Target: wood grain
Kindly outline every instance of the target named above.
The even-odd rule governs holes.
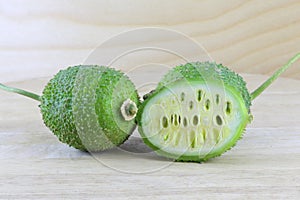
[[[233,149],[221,156],[202,164],[192,163],[173,163],[150,152],[148,147],[144,145],[136,132],[122,147],[121,151],[117,149],[98,154],[91,155],[78,151],[59,142],[56,138],[43,124],[38,107],[38,103],[20,96],[0,91],[0,199],[162,199],[300,199],[300,124],[300,107],[298,99],[300,98],[300,80],[280,78],[269,89],[253,102],[252,112],[255,120],[248,127],[244,136]],[[39,93],[49,78],[39,78],[26,81],[8,83],[12,86],[21,87]],[[252,90],[268,77],[263,76],[243,74],[244,78],[247,80],[249,89]],[[148,75],[144,72],[140,79],[144,79]],[[144,88],[139,92],[145,92]]]
[[[84,63],[89,54],[102,43],[115,35],[135,28],[152,27],[166,28],[180,32],[203,45],[213,59],[226,65],[239,72],[243,72],[269,75],[277,68],[299,51],[300,39],[300,2],[296,0],[275,0],[269,1],[251,0],[234,0],[222,1],[214,0],[188,1],[172,0],[161,1],[157,0],[149,1],[143,0],[139,1],[127,0],[98,1],[94,0],[86,1],[80,0],[52,1],[48,0],[40,1],[35,0],[21,1],[17,0],[7,1],[2,0],[0,4],[0,54],[1,62],[0,73],[2,82],[21,80],[50,75],[67,66]],[[141,60],[151,57],[157,58],[163,64],[173,64],[174,58],[166,57],[151,54],[147,54],[140,57]],[[285,76],[300,79],[299,69],[296,65],[283,75]],[[195,52],[189,52],[196,60],[199,55]],[[114,49],[123,48],[122,44],[115,44]],[[158,42],[164,43],[165,38]],[[159,41],[147,41],[151,43]]]
[[[173,163],[154,155],[141,141],[137,132],[123,145],[121,150],[114,150],[92,156],[78,151],[61,144],[43,124],[36,102],[16,95],[0,91],[0,199],[201,199],[300,199],[300,193],[300,131],[299,80],[291,80],[300,78],[299,61],[282,78],[253,103],[252,111],[255,118],[236,147],[222,156],[203,164],[189,163]],[[117,35],[136,28],[153,27],[177,31],[205,47],[211,58],[228,66],[238,72],[269,75],[300,50],[300,0],[274,0],[270,1],[248,0],[204,0],[198,1],[192,0],[182,1],[178,0],[154,1],[113,0],[109,1],[88,0],[43,1],[31,0],[1,0],[0,5],[0,82],[8,82],[9,85],[27,89],[40,94],[48,79],[61,68],[92,61],[96,64],[106,63],[114,54],[134,47],[160,45],[183,50],[185,57],[194,60],[203,60],[201,52],[187,48],[182,38],[165,37],[151,38],[136,37],[137,40],[123,40],[107,46],[105,53],[100,55],[95,52],[104,42]],[[168,69],[184,60],[170,54],[156,51],[142,51],[134,53],[115,63],[131,77],[141,93],[151,89]],[[245,75],[250,92],[268,77],[261,75]]]

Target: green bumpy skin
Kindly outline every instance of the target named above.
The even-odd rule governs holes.
[[[133,131],[136,125],[134,120],[129,121],[125,121],[121,114],[120,107],[125,100],[130,99],[138,105],[139,103],[139,98],[135,87],[128,77],[121,72],[107,67],[99,66],[85,66],[81,65],[68,68],[59,72],[49,82],[46,86],[41,97],[41,102],[40,107],[45,125],[57,136],[60,141],[79,150],[96,152],[112,148],[121,144],[128,138]],[[123,86],[121,90],[120,85]]]
[[[247,124],[251,121],[252,117],[250,110],[251,102],[251,98],[246,86],[246,84],[242,77],[222,65],[208,62],[195,62],[175,67],[166,74],[154,91],[148,94],[139,109],[136,119],[139,127],[139,131],[145,143],[153,149],[158,154],[179,161],[187,161],[200,162],[220,155],[234,146],[241,137]]]

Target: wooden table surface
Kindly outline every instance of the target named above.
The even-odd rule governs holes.
[[[201,164],[197,163],[187,163],[171,162],[157,156],[144,145],[136,132],[121,148],[95,155],[80,152],[59,142],[53,134],[43,125],[37,102],[6,92],[0,91],[0,199],[56,199],[60,198],[79,199],[202,199],[300,199],[300,80],[281,78],[261,96],[253,102],[252,111],[255,119],[248,127],[244,136],[233,149],[222,156]],[[44,78],[10,83],[9,85],[23,88],[40,93],[48,78]],[[243,75],[247,81],[250,91],[260,84],[267,77],[260,75]]]

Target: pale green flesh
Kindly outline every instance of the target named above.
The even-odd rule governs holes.
[[[148,141],[163,151],[174,155],[183,156],[194,156],[205,157],[209,154],[225,151],[228,145],[233,145],[231,140],[237,140],[236,135],[240,133],[247,123],[249,115],[240,95],[234,93],[231,89],[222,87],[224,85],[206,84],[204,82],[182,83],[183,82],[174,84],[168,88],[163,90],[150,99],[144,109],[143,116],[143,132]]]

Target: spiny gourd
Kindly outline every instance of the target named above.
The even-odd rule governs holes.
[[[87,151],[100,151],[112,148],[121,144],[128,138],[133,131],[136,125],[134,120],[139,102],[139,98],[135,87],[126,75],[121,72],[114,69],[102,66],[87,66],[81,65],[67,68],[58,72],[48,83],[44,89],[41,97],[37,95],[20,89],[10,87],[0,84],[0,88],[5,90],[23,95],[31,98],[40,101],[40,108],[45,125],[57,136],[60,141],[80,150]]]
[[[220,155],[234,146],[241,137],[248,123],[252,122],[252,117],[250,107],[252,101],[258,96],[293,63],[300,57],[299,53],[285,65],[278,70],[265,82],[258,88],[250,94],[242,77],[221,64],[217,64],[210,62],[196,62],[178,66],[170,70],[163,78],[155,90],[144,96],[144,101],[139,108],[137,116],[137,122],[139,127],[139,131],[145,143],[155,150],[157,154],[179,161],[190,161],[201,162]]]

